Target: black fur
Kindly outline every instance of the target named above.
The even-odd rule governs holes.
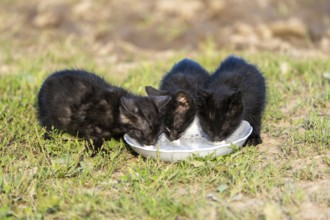
[[[234,56],[230,56],[223,61],[219,67],[209,79],[204,95],[206,99],[205,105],[201,109],[199,113],[200,122],[203,129],[213,141],[221,141],[228,137],[239,125],[242,120],[245,120],[249,122],[253,128],[253,132],[245,143],[247,145],[256,145],[262,143],[260,135],[261,121],[263,111],[265,106],[266,98],[266,87],[264,78],[257,68],[253,65],[249,64],[242,59]]]
[[[173,67],[163,78],[160,85],[160,90],[157,90],[151,87],[146,87],[147,95],[165,95],[169,94],[172,98],[172,100],[168,106],[166,114],[164,118],[165,129],[164,132],[171,141],[178,139],[191,123],[203,101],[203,97],[201,95],[201,87],[203,87],[209,76],[208,72],[203,67],[193,60],[188,59],[184,59],[173,66]]]
[[[52,74],[46,79],[41,88],[38,95],[38,117],[41,124],[46,128],[47,134],[54,128],[58,130],[70,133],[84,139],[93,140],[94,148],[98,148],[102,145],[104,140],[121,137],[126,133],[142,144],[150,145],[156,143],[158,136],[162,130],[161,114],[161,110],[170,100],[170,96],[150,97],[143,97],[134,95],[121,88],[117,87],[111,85],[95,74],[82,70],[63,70]]]

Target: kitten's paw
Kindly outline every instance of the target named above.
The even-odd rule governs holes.
[[[53,139],[53,138],[50,132],[46,132],[46,134],[45,132],[43,136],[44,140],[49,140]]]
[[[255,146],[262,143],[262,138],[261,140],[260,136],[250,136],[246,141],[243,146]]]
[[[85,149],[87,152],[91,152],[91,157],[95,157],[99,152],[103,150],[104,149],[100,147],[103,145],[103,140],[98,140],[98,139],[96,140],[87,140],[87,145],[85,145]]]

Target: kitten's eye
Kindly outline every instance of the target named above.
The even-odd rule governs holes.
[[[168,132],[170,132],[170,129],[167,127],[165,127],[165,130]]]
[[[209,118],[209,113],[205,112],[201,113],[200,116],[204,119],[205,119]]]
[[[206,113],[202,111],[199,113],[201,117],[205,117]]]

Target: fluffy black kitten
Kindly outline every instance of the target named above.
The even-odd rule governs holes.
[[[182,134],[192,122],[199,108],[202,104],[203,100],[201,93],[201,87],[203,87],[209,76],[208,72],[203,67],[193,60],[188,59],[184,59],[173,66],[173,67],[163,78],[160,85],[160,90],[157,90],[151,87],[146,87],[147,95],[169,95],[173,98],[168,107],[164,119],[165,129],[164,131],[167,137],[172,141],[180,138]]]
[[[136,96],[119,87],[112,86],[95,74],[82,70],[63,70],[52,74],[46,79],[41,88],[38,95],[38,117],[41,125],[45,127],[47,132],[51,131],[54,128],[58,130],[70,133],[84,139],[88,139],[93,141],[93,146],[96,150],[102,145],[104,140],[121,137],[125,132],[140,143],[148,145],[155,144],[159,135],[162,131],[162,109],[170,100],[170,96],[158,96],[148,97]]]
[[[207,85],[207,89],[205,93],[206,100],[205,104],[201,109],[199,113],[200,123],[203,129],[213,141],[221,141],[228,137],[239,125],[242,120],[245,120],[249,122],[253,128],[253,132],[252,133],[244,145],[256,145],[262,143],[260,136],[260,132],[262,113],[264,109],[266,100],[266,92],[265,79],[259,71],[254,65],[249,64],[243,59],[234,56],[230,56],[223,61],[219,67],[209,79]]]

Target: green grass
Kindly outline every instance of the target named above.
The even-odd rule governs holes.
[[[174,54],[164,59],[148,59],[136,56],[140,64],[126,71],[124,79],[114,74],[116,65],[103,66],[89,56],[88,52],[81,51],[66,42],[63,46],[68,52],[63,54],[58,50],[54,50],[58,45],[37,53],[35,57],[23,56],[16,58],[8,46],[2,58],[3,64],[9,66],[8,71],[0,75],[0,219],[20,218],[46,219],[176,219],[259,219],[285,218],[300,219],[304,210],[305,204],[312,204],[320,216],[326,216],[321,210],[329,210],[330,193],[326,190],[330,183],[330,111],[330,81],[322,77],[323,73],[330,70],[330,59],[295,58],[279,54],[259,53],[238,53],[248,60],[258,65],[267,78],[268,94],[268,104],[264,115],[262,135],[264,143],[256,147],[248,147],[226,156],[200,158],[196,157],[176,163],[166,163],[158,160],[146,159],[133,153],[129,146],[122,141],[110,141],[104,144],[109,154],[102,153],[92,158],[85,152],[83,142],[73,139],[64,142],[61,135],[54,134],[54,140],[42,140],[43,131],[36,120],[35,102],[38,90],[45,77],[53,70],[68,67],[79,67],[88,69],[99,73],[112,82],[139,94],[145,94],[144,85],[157,86],[162,75],[177,61],[185,56],[184,52]],[[226,57],[229,53],[216,51],[208,41],[201,49],[199,54],[194,53],[189,55],[211,71]],[[319,186],[318,190],[311,191],[310,184]],[[281,70],[282,63],[289,67],[288,71]]]

